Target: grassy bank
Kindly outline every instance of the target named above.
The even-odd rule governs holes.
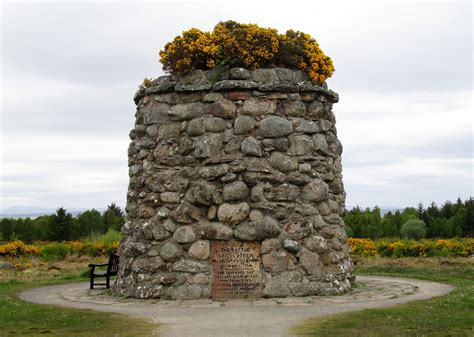
[[[355,272],[360,275],[380,275],[422,279],[452,284],[457,288],[449,295],[425,301],[419,301],[385,309],[370,309],[323,318],[317,318],[308,320],[294,328],[293,332],[300,336],[428,336],[474,336],[474,268],[472,259],[456,259],[360,259]]]
[[[149,336],[153,335],[152,331],[157,328],[157,325],[141,320],[118,314],[98,312],[90,310],[84,310],[63,308],[46,305],[41,305],[22,301],[17,297],[17,293],[36,287],[72,282],[85,281],[85,277],[81,279],[79,271],[61,273],[56,271],[56,277],[39,273],[15,274],[16,278],[0,282],[0,336],[21,336],[25,335],[32,336]],[[37,276],[32,278],[32,274]]]

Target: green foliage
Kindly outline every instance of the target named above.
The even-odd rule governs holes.
[[[40,254],[41,259],[42,259],[49,262],[62,260],[66,257],[69,252],[69,246],[64,243],[60,242],[55,242],[43,246],[41,247]]]
[[[426,225],[423,220],[415,219],[410,219],[402,225],[401,230],[400,229],[401,234],[404,238],[418,240],[425,237],[426,233]]]
[[[52,220],[49,227],[49,235],[48,240],[55,241],[69,240],[70,238],[72,219],[72,215],[68,213],[63,207],[60,207],[52,217]]]
[[[385,237],[402,237],[401,229],[403,224],[410,220],[415,219],[423,220],[426,225],[426,237],[433,238],[474,237],[474,199],[471,198],[463,202],[459,197],[455,204],[448,201],[439,208],[434,202],[426,210],[421,203],[415,208],[405,208],[403,211],[389,212],[382,217],[378,208],[361,210],[360,206],[345,212],[343,217],[346,225],[350,227],[353,231],[353,237],[360,238],[368,238],[375,239]]]
[[[35,241],[52,241],[75,240],[96,235],[101,235],[107,232],[110,228],[116,231],[120,231],[124,223],[124,214],[120,207],[115,203],[111,203],[103,214],[95,209],[87,210],[81,213],[75,218],[62,207],[57,210],[56,214],[40,216],[34,219],[26,218],[6,218],[0,219],[0,240],[7,241],[20,240],[27,243]]]
[[[102,242],[106,245],[110,245],[115,242],[120,242],[122,238],[122,233],[111,228],[109,228],[107,232],[105,234],[99,235],[93,235],[88,237],[83,241],[88,242]]]

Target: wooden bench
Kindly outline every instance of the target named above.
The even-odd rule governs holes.
[[[116,276],[118,272],[119,262],[119,256],[115,255],[115,252],[109,255],[109,260],[107,264],[89,264],[89,268],[91,268],[90,273],[90,289],[94,289],[94,285],[105,285],[107,289],[110,288],[110,277]],[[105,283],[95,283],[94,280],[96,278],[106,278]],[[107,267],[105,271],[96,271],[96,267]]]

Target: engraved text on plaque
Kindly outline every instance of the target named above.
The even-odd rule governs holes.
[[[214,241],[211,245],[212,283],[212,298],[256,298],[261,296],[260,251],[260,243],[247,243]]]

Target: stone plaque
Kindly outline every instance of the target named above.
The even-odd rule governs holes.
[[[212,286],[212,298],[257,298],[261,296],[262,289],[261,284],[260,261],[260,243],[230,242],[213,241],[211,245]]]

